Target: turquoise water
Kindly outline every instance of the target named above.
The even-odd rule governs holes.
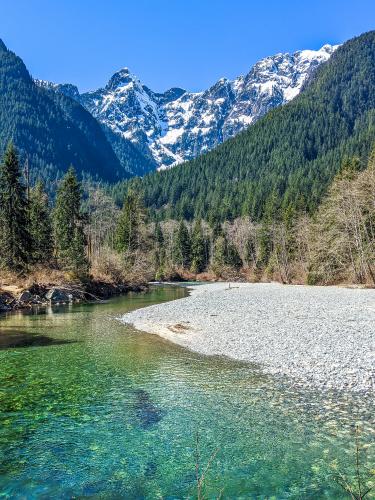
[[[197,498],[196,465],[206,472],[202,487],[204,497],[267,499],[338,499],[347,498],[333,478],[339,472],[344,474],[353,482],[355,455],[355,424],[360,428],[361,464],[374,469],[374,399],[369,397],[305,392],[286,381],[265,377],[257,367],[218,358],[203,357],[166,342],[155,336],[139,333],[115,319],[130,309],[185,296],[186,290],[175,287],[157,287],[149,293],[118,298],[105,304],[62,307],[35,314],[13,314],[0,318],[0,498],[168,498]]]

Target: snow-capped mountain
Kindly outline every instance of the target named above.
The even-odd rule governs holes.
[[[162,94],[153,92],[126,68],[115,73],[104,88],[81,94],[75,86],[70,84],[60,85],[38,82],[42,85],[47,85],[77,100],[99,120],[117,134],[129,140],[146,156],[151,157],[159,168],[165,168],[183,162],[211,149],[249,126],[274,107],[287,103],[297,95],[313,71],[322,63],[327,61],[338,46],[325,45],[319,50],[302,50],[293,54],[282,53],[262,59],[253,66],[247,75],[239,77],[233,80],[221,79],[206,91],[197,93],[188,92],[180,88],[173,88]]]

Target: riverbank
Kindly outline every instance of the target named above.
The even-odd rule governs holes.
[[[15,279],[2,279],[0,285],[0,313],[13,310],[47,306],[51,304],[63,304],[101,301],[133,291],[140,292],[147,290],[148,286],[147,282],[135,282],[119,283],[106,281],[95,279],[87,279],[83,281],[67,279],[62,275],[51,272],[50,278],[34,279],[36,277],[27,277]]]
[[[371,290],[323,287],[293,286],[270,284],[216,283],[208,285],[193,286],[189,297],[169,303],[156,305],[126,314],[120,319],[125,323],[131,323],[139,330],[153,333],[187,348],[208,355],[221,355],[257,364],[264,372],[274,375],[291,377],[300,385],[330,389],[370,392],[375,389],[375,292]]]

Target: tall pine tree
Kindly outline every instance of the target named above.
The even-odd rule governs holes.
[[[189,268],[191,261],[191,244],[189,232],[187,226],[182,219],[175,234],[173,249],[173,259],[175,264],[184,268]]]
[[[156,222],[154,232],[154,254],[155,276],[156,279],[160,279],[164,276],[165,253],[164,240],[164,236],[159,222]]]
[[[61,182],[58,188],[55,207],[53,215],[53,220],[56,255],[57,259],[62,268],[66,270],[71,271],[80,276],[88,273],[88,263],[85,250],[86,244],[84,232],[84,224],[83,217],[81,213],[81,186],[77,178],[74,168],[71,166]]]
[[[139,249],[141,245],[142,227],[144,223],[145,213],[143,205],[140,196],[133,190],[129,190],[125,198],[122,211],[120,215],[116,230],[115,241],[115,247],[118,252],[131,253]]]
[[[269,263],[273,249],[273,238],[274,226],[278,219],[279,205],[280,200],[277,192],[274,188],[266,203],[263,219],[259,232],[259,258],[258,260],[261,267],[265,268]]]
[[[13,143],[9,143],[5,153],[3,161],[0,168],[0,259],[2,266],[10,270],[21,271],[25,270],[29,261],[29,257],[31,248],[31,240],[28,228],[27,208],[28,204],[25,187],[22,181],[19,161],[16,149]]]
[[[191,245],[191,271],[195,273],[199,273],[204,271],[206,267],[207,263],[206,243],[203,232],[202,227],[201,221],[197,220],[194,224],[192,232]]]
[[[233,243],[228,242],[227,238],[225,234],[218,237],[215,242],[213,252],[213,266],[216,267],[219,272],[224,266],[228,266],[232,267],[237,270],[241,269],[242,261],[239,254],[237,249]]]

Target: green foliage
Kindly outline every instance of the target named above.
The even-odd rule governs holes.
[[[142,182],[146,205],[158,212],[158,217],[179,219],[213,218],[223,221],[246,215],[258,221],[263,219],[270,196],[277,195],[279,208],[291,205],[298,210],[315,211],[341,164],[342,158],[357,155],[363,166],[375,139],[375,30],[347,42],[336,51],[328,62],[319,67],[314,76],[301,94],[288,104],[273,110],[246,131],[227,141],[212,151],[186,164],[164,171],[145,176]]]
[[[227,244],[226,255],[226,264],[231,267],[232,267],[237,270],[241,268],[243,264],[240,256],[236,247],[232,242],[228,242]]]
[[[208,262],[207,249],[207,243],[204,236],[201,221],[197,220],[194,224],[192,232],[191,241],[191,271],[195,273],[200,273],[204,271],[207,266]]]
[[[156,222],[153,235],[154,251],[154,256],[155,278],[158,280],[163,279],[165,271],[165,265],[166,257],[164,236],[159,222]]]
[[[164,238],[162,230],[159,222],[156,222],[155,226],[154,235],[154,240],[159,247],[162,247],[164,243]]]
[[[28,156],[32,176],[32,180],[43,179],[50,190],[54,191],[57,183],[70,164],[74,164],[81,177],[84,173],[94,179],[102,179],[113,182],[128,177],[111,147],[100,125],[82,106],[70,98],[38,86],[34,82],[21,59],[1,45],[0,52],[0,150],[4,149],[11,138],[19,150],[21,160]]]
[[[9,270],[24,271],[30,258],[31,244],[31,238],[28,230],[27,207],[26,189],[21,179],[21,172],[17,152],[12,142],[8,144],[0,170],[0,264]]]
[[[226,266],[230,266],[237,270],[241,268],[242,264],[242,261],[239,255],[238,251],[233,243],[228,241],[227,237],[223,234],[217,238],[214,244],[213,255],[213,266],[219,271]]]
[[[122,253],[133,252],[140,248],[141,244],[141,228],[144,221],[145,214],[143,205],[140,197],[135,190],[129,190],[125,198],[121,214],[118,221],[115,237],[115,246],[117,251]]]
[[[182,267],[186,268],[190,268],[191,258],[191,243],[189,231],[186,225],[182,219],[175,233],[173,253],[173,257],[174,263]]]
[[[87,273],[88,269],[88,264],[85,252],[84,219],[81,213],[81,187],[76,175],[74,168],[70,167],[67,173],[62,180],[58,188],[53,216],[54,236],[57,261],[64,270],[71,271],[79,276]]]
[[[45,264],[51,261],[53,253],[53,242],[52,225],[50,217],[50,209],[47,195],[45,192],[43,183],[39,180],[36,185],[30,190],[29,209],[29,228],[32,240],[31,258],[32,262]]]
[[[226,236],[219,236],[215,241],[213,249],[213,263],[214,267],[221,269],[226,265],[226,253],[227,241],[225,237]]]
[[[273,250],[273,242],[272,233],[269,221],[264,221],[261,226],[259,230],[259,248],[258,265],[265,268],[268,264]]]
[[[244,257],[246,262],[248,266],[253,265],[253,266],[257,264],[256,245],[255,239],[252,235],[247,238],[245,245],[245,253]]]

